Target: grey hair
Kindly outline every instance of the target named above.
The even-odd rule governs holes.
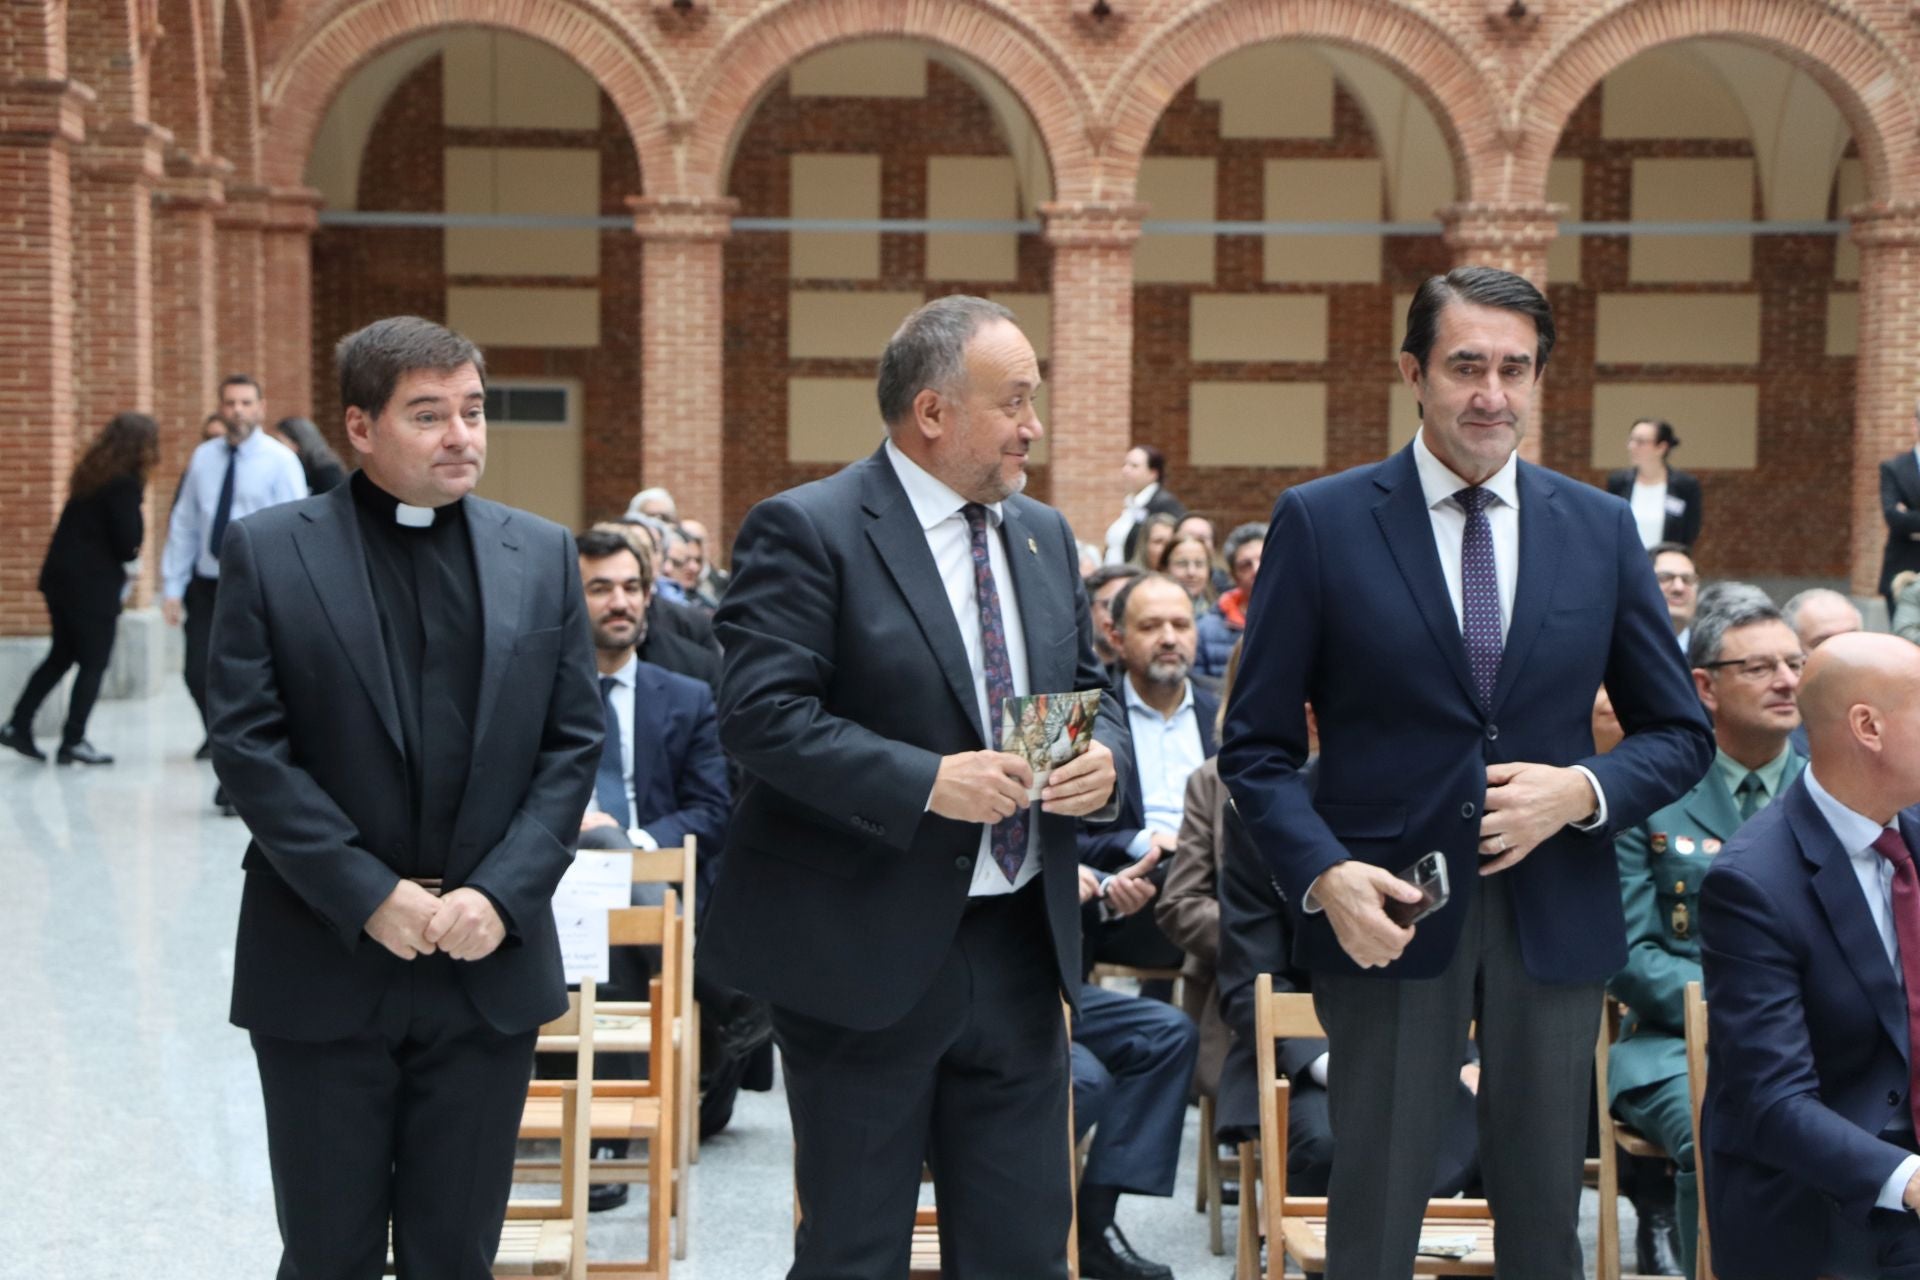
[[[965,379],[964,350],[976,330],[997,319],[1015,323],[1014,314],[1003,305],[971,295],[949,295],[924,304],[905,319],[889,341],[879,361],[876,390],[880,416],[890,427],[907,421],[917,394],[926,389],[949,393]]]
[[[1222,551],[1222,559],[1230,568],[1237,552],[1247,544],[1257,541],[1264,542],[1268,535],[1269,525],[1264,522],[1248,522],[1235,527],[1226,537]]]
[[[1798,632],[1798,615],[1805,606],[1817,600],[1828,600],[1837,601],[1853,611],[1856,618],[1860,616],[1857,606],[1844,594],[1829,588],[1816,587],[1801,591],[1787,600],[1781,609],[1784,621]]]
[[[627,511],[629,517],[643,514],[643,508],[646,503],[657,500],[666,502],[669,512],[669,519],[677,521],[677,506],[670,492],[664,487],[654,486],[642,490],[634,495],[629,504]]]
[[[1781,610],[1761,589],[1751,584],[1727,581],[1715,583],[1703,590],[1690,632],[1687,658],[1690,667],[1703,668],[1720,659],[1725,637],[1729,631],[1762,623],[1783,621]]]

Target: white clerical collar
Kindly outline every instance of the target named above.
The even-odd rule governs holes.
[[[1424,424],[1416,433],[1412,446],[1414,458],[1426,506],[1431,509],[1452,498],[1468,484],[1432,452],[1424,441]],[[1517,450],[1510,454],[1500,469],[1480,486],[1491,492],[1502,503],[1517,510],[1519,506],[1517,482]]]
[[[395,523],[408,528],[429,528],[435,523],[438,508],[422,507],[396,502],[394,513]]]
[[[883,446],[923,529],[931,529],[961,512],[969,501],[911,459],[889,438]],[[983,504],[996,528],[1002,518],[1002,503]]]

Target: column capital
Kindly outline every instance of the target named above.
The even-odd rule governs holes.
[[[131,185],[152,183],[164,175],[165,153],[173,138],[171,131],[151,122],[121,118],[105,122],[91,130],[76,153],[76,170],[93,182]]]
[[[188,211],[219,208],[224,202],[226,181],[233,171],[232,164],[215,157],[189,154],[176,149],[167,156],[164,175],[155,183],[155,207],[172,211]]]
[[[739,213],[740,201],[729,197],[667,196],[631,196],[624,201],[633,214],[635,234],[646,240],[719,242],[731,236],[733,218]]]
[[[58,139],[71,143],[82,141],[86,132],[85,111],[98,97],[89,86],[68,78],[23,78],[0,81],[0,139],[49,142]]]
[[[241,229],[264,230],[270,219],[271,189],[263,185],[240,183],[227,183],[223,192],[224,203],[216,215],[216,226],[229,229]]]
[[[1442,225],[1444,242],[1456,252],[1470,251],[1481,254],[1520,251],[1542,251],[1558,237],[1558,223],[1569,211],[1565,204],[1538,202],[1459,202],[1437,210]]]
[[[1054,202],[1041,205],[1039,209],[1044,223],[1044,236],[1048,244],[1056,248],[1075,247],[1127,248],[1138,240],[1148,206],[1138,203],[1092,202]]]
[[[266,189],[265,230],[269,231],[310,235],[318,228],[317,213],[324,204],[324,195],[317,189],[301,186],[288,187],[270,187]]]
[[[1876,201],[1855,206],[1845,212],[1852,224],[1852,239],[1863,248],[1896,247],[1912,247],[1920,244],[1920,203]]]

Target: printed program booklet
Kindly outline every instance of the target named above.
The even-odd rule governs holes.
[[[1006,698],[1001,701],[1001,750],[1025,757],[1035,775],[1028,800],[1037,799],[1051,770],[1083,754],[1091,743],[1101,695],[1097,690],[1036,694]]]

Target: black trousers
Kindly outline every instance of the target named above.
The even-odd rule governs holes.
[[[269,1152],[283,1251],[278,1280],[376,1280],[381,1274],[390,1217],[398,1280],[489,1280],[509,1194],[516,1138],[532,1064],[535,1032],[504,1035],[486,1023],[462,990],[451,959],[436,953],[401,967],[369,1026],[350,1039],[310,1044],[252,1035],[265,1103]]]
[[[942,1274],[952,1280],[1064,1280],[1071,1202],[1068,1136],[1069,1061],[1057,967],[1053,957],[1039,880],[1012,896],[980,899],[963,920],[950,950],[928,991],[900,1022],[874,1032],[845,1028],[774,1008],[774,1035],[783,1055],[796,1150],[796,1179],[801,1211],[789,1280],[896,1280],[908,1272],[912,1225],[924,1162],[932,1167],[941,1227]]]
[[[184,598],[184,681],[206,727],[207,721],[206,691],[208,672],[209,648],[218,584],[218,579],[195,575],[188,585]]]
[[[52,647],[43,662],[33,671],[12,712],[11,723],[30,736],[32,723],[43,702],[69,668],[78,665],[61,744],[70,746],[84,739],[87,724],[113,651],[118,614],[79,612],[48,597],[47,604],[51,620]]]

